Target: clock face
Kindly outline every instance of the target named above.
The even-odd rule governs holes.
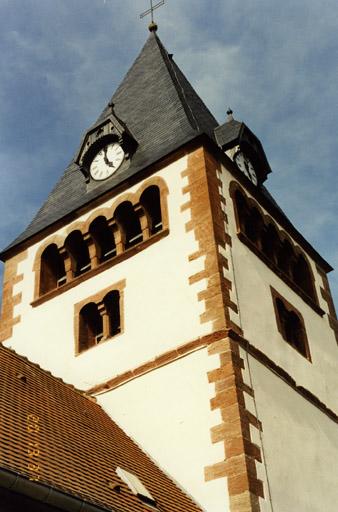
[[[247,177],[253,184],[257,185],[258,183],[257,177],[252,163],[248,157],[243,153],[240,151],[235,154],[234,159],[235,162],[237,166]]]
[[[122,163],[124,159],[124,152],[121,146],[117,143],[110,143],[102,148],[96,155],[90,165],[90,174],[93,179],[99,181],[104,180],[111,176],[119,168]]]

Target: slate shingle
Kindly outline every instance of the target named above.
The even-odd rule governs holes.
[[[216,120],[194,90],[182,72],[169,55],[156,34],[152,32],[135,61],[111,99],[116,115],[124,122],[139,144],[130,166],[125,172],[115,175],[92,190],[87,191],[84,178],[73,160],[32,221],[23,233],[7,247],[6,251],[35,234],[124,181],[192,139],[201,133],[205,133],[214,138],[213,129],[219,125]],[[106,119],[110,113],[109,102],[95,124]]]

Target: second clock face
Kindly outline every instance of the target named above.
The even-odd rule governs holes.
[[[238,168],[239,168],[256,186],[258,182],[255,170],[254,169],[253,165],[249,158],[243,153],[240,151],[235,154],[234,159],[235,162]]]
[[[97,153],[92,162],[90,166],[90,174],[93,179],[99,181],[104,180],[111,176],[119,168],[122,163],[124,159],[124,152],[121,146],[117,143],[112,143],[105,146]]]

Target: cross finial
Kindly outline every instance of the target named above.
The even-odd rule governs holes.
[[[156,32],[158,28],[157,24],[154,21],[153,14],[154,10],[158,8],[164,4],[166,0],[162,0],[157,3],[158,4],[153,5],[153,0],[150,0],[150,9],[149,9],[141,14],[140,17],[141,19],[149,14],[151,14],[151,22],[148,27],[151,32]]]

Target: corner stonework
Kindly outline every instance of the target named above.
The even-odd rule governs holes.
[[[205,258],[204,270],[190,276],[189,281],[191,285],[205,279],[207,283],[206,288],[198,292],[198,301],[204,301],[204,311],[200,317],[201,323],[212,322],[212,331],[217,331],[227,327],[232,328],[236,331],[241,332],[237,325],[232,324],[230,316],[230,309],[237,313],[237,307],[231,299],[230,294],[232,283],[224,277],[224,269],[228,269],[229,265],[224,253],[226,246],[231,244],[231,240],[225,229],[226,215],[222,206],[225,200],[221,193],[221,183],[219,179],[219,164],[204,147],[199,147],[189,155],[187,169],[182,172],[182,177],[188,179],[188,183],[181,191],[189,196],[189,200],[181,206],[181,211],[189,210],[191,217],[190,221],[186,223],[186,231],[194,233],[198,246],[198,250],[189,256],[189,261],[193,261],[199,258]]]
[[[263,483],[257,476],[256,463],[262,462],[262,457],[260,447],[251,441],[251,428],[262,430],[262,426],[259,420],[246,407],[246,395],[253,398],[254,394],[253,388],[244,383],[242,372],[246,365],[240,354],[239,345],[231,338],[231,330],[227,337],[208,346],[208,353],[212,356],[219,356],[219,367],[208,373],[209,382],[215,384],[215,395],[211,400],[211,410],[219,409],[221,413],[222,423],[211,429],[211,439],[213,443],[224,442],[225,460],[205,468],[205,480],[210,481],[218,478],[227,477],[231,512],[260,512],[259,498],[264,498]]]
[[[245,364],[240,355],[239,345],[231,336],[231,332],[242,334],[238,312],[236,292],[234,288],[231,253],[232,243],[228,230],[228,221],[226,211],[226,201],[221,178],[222,171],[219,162],[203,147],[199,147],[189,155],[187,168],[181,176],[188,179],[188,184],[183,189],[183,194],[189,195],[189,200],[181,207],[182,211],[189,210],[192,219],[186,224],[186,232],[192,231],[198,244],[198,250],[189,256],[189,261],[204,257],[204,270],[190,276],[189,281],[191,285],[204,279],[206,283],[205,289],[198,292],[198,301],[204,301],[204,311],[199,318],[201,323],[210,322],[212,332],[223,330],[228,333],[223,339],[216,341],[208,346],[209,355],[217,358],[216,368],[208,373],[209,383],[215,385],[215,394],[210,403],[211,410],[220,410],[222,422],[218,425],[211,428],[211,443],[224,442],[224,460],[218,462],[205,468],[205,480],[209,481],[220,478],[227,478],[231,512],[260,512],[259,498],[264,498],[263,484],[257,475],[256,463],[262,462],[261,448],[251,440],[251,428],[262,430],[261,422],[246,408],[246,399],[255,396],[252,388],[244,383],[242,372]]]
[[[14,294],[14,288],[16,284],[23,280],[23,274],[18,274],[18,265],[27,258],[28,251],[26,250],[7,260],[4,267],[3,288],[3,298],[0,323],[0,343],[10,338],[13,333],[13,327],[20,322],[21,318],[20,315],[14,316],[14,307],[22,302],[22,292]]]

